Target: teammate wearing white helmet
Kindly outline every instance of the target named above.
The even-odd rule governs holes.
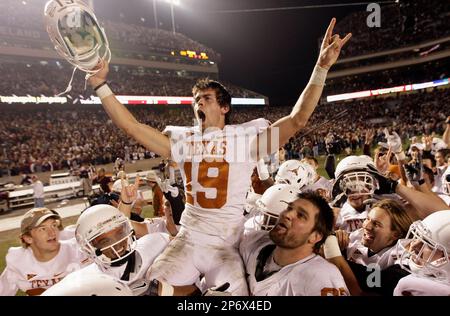
[[[345,196],[347,200],[340,209],[339,215],[336,221],[336,229],[341,229],[350,233],[362,227],[362,224],[367,217],[367,212],[370,206],[365,203],[372,198],[376,189],[378,189],[378,183],[377,179],[374,175],[377,171],[372,159],[368,156],[362,155],[360,156],[349,156],[340,161],[336,168],[335,175],[336,179],[333,188],[333,196],[337,201],[341,197]]]
[[[87,254],[94,262],[94,263],[74,273],[80,274],[89,273],[106,274],[123,281],[128,285],[135,295],[141,295],[145,293],[149,286],[149,282],[145,279],[145,275],[148,269],[155,259],[166,247],[169,242],[169,235],[160,233],[149,234],[137,240],[128,218],[113,206],[103,204],[90,207],[81,214],[77,222],[76,235],[77,240],[83,252]]]
[[[240,251],[245,264],[250,293],[255,296],[335,296],[348,295],[348,291],[343,278],[337,268],[315,253],[331,231],[333,224],[333,213],[326,200],[316,193],[312,192],[298,194],[296,199],[291,201],[280,215],[275,227],[270,231],[263,230],[254,232],[248,235],[240,245]]]
[[[394,295],[417,296],[423,295],[432,296],[442,295],[445,296],[450,296],[450,210],[441,210],[428,215],[425,219],[413,223],[410,228],[406,238],[399,241],[398,244],[399,249],[403,252],[400,263],[404,269],[412,273],[411,275],[400,281],[394,292]]]
[[[316,176],[316,172],[310,164],[296,160],[288,160],[281,165],[279,169],[275,178],[275,182],[278,184],[286,184],[291,185],[296,187],[298,191],[314,183]]]
[[[294,185],[282,184],[275,184],[275,185],[266,190],[262,196],[256,201],[256,205],[254,215],[246,221],[245,226],[244,235],[246,235],[253,231],[262,230],[271,230],[275,225],[278,219],[280,213],[286,209],[288,203],[289,203],[296,199],[299,192]]]

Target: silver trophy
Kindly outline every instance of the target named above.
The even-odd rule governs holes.
[[[91,76],[101,70],[101,67],[97,67],[101,59],[109,62],[111,58],[111,53],[108,41],[104,31],[91,8],[81,1],[77,0],[52,0],[46,3],[45,10],[45,15],[46,29],[53,44],[58,54],[74,66],[72,77],[66,91],[60,94],[64,94],[70,91],[75,71],[79,69],[87,73],[86,80]]]

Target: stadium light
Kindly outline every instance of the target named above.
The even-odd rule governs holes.
[[[181,4],[180,0],[163,0],[167,3],[170,4],[171,11],[172,27],[173,34],[176,34],[175,21],[174,6],[180,6]]]

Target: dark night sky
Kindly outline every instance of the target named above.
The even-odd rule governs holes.
[[[366,5],[326,8],[308,9],[272,12],[242,13],[213,13],[217,10],[247,9],[345,3],[352,3],[345,0],[320,1],[304,0],[180,0],[183,6],[175,8],[175,16],[177,31],[214,49],[222,55],[222,61],[219,65],[221,79],[267,95],[273,105],[292,105],[305,86],[318,55],[318,38],[324,33],[329,22],[334,15],[338,20],[351,12],[366,9]],[[99,18],[104,17],[119,19],[119,14],[123,13],[125,19],[140,22],[140,17],[144,17],[148,26],[154,27],[152,0],[94,0],[96,13]],[[169,5],[163,2],[158,2],[158,16],[164,29],[171,30],[170,13]]]

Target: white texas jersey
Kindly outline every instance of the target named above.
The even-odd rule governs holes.
[[[30,248],[16,247],[11,247],[6,256],[6,267],[0,278],[0,296],[14,296],[19,289],[31,296],[39,295],[48,288],[62,280],[67,275],[72,272],[77,270],[90,263],[86,256],[82,254],[75,239],[60,241],[61,246],[57,255],[49,261],[45,262],[38,261]]]
[[[258,263],[258,257],[264,248],[273,244],[269,237],[269,232],[265,231],[259,231],[245,237],[240,246],[240,250],[246,270],[250,293],[254,296],[335,296],[350,295],[345,283],[341,274],[337,268],[318,255],[313,254],[295,263],[280,268],[280,270],[272,274],[263,280],[257,281],[255,276]]]
[[[400,280],[395,289],[393,295],[396,296],[450,296],[450,284],[446,284],[432,280],[432,279],[420,277],[413,275],[408,275]]]
[[[373,253],[369,255],[369,249],[361,243],[364,232],[363,227],[357,230],[350,234],[349,239],[349,243],[347,249],[347,260],[354,262],[361,265],[367,266],[370,264],[377,264],[381,270],[385,269],[397,263],[398,263],[399,257],[397,250],[396,245],[391,247],[387,247],[383,249],[377,253]]]
[[[153,262],[162,252],[167,246],[169,242],[169,235],[161,233],[155,233],[146,235],[137,240],[137,245],[135,251],[135,264],[134,271],[130,273],[129,280],[121,280],[129,286],[135,296],[142,294],[147,290],[149,283],[145,278],[147,272]],[[93,273],[97,274],[105,273],[117,279],[121,279],[125,271],[127,264],[124,264],[118,267],[110,267],[106,268],[93,263],[79,271],[73,272],[78,274],[85,273],[91,274]]]
[[[257,135],[270,125],[265,119],[257,119],[240,125],[226,125],[223,130],[205,131],[202,135],[199,131],[199,127],[178,127],[168,126],[164,132],[169,135],[171,143],[171,157],[179,166],[185,184],[186,200],[186,206],[181,218],[180,224],[188,229],[210,235],[218,236],[223,239],[232,239],[234,243],[242,231],[244,218],[243,216],[246,193],[251,184],[251,174],[257,162],[250,158],[250,145]]]
[[[367,209],[360,213],[351,206],[347,200],[344,204],[340,210],[339,214],[336,221],[336,229],[344,230],[350,233],[362,227],[363,222],[367,217],[368,213]]]

